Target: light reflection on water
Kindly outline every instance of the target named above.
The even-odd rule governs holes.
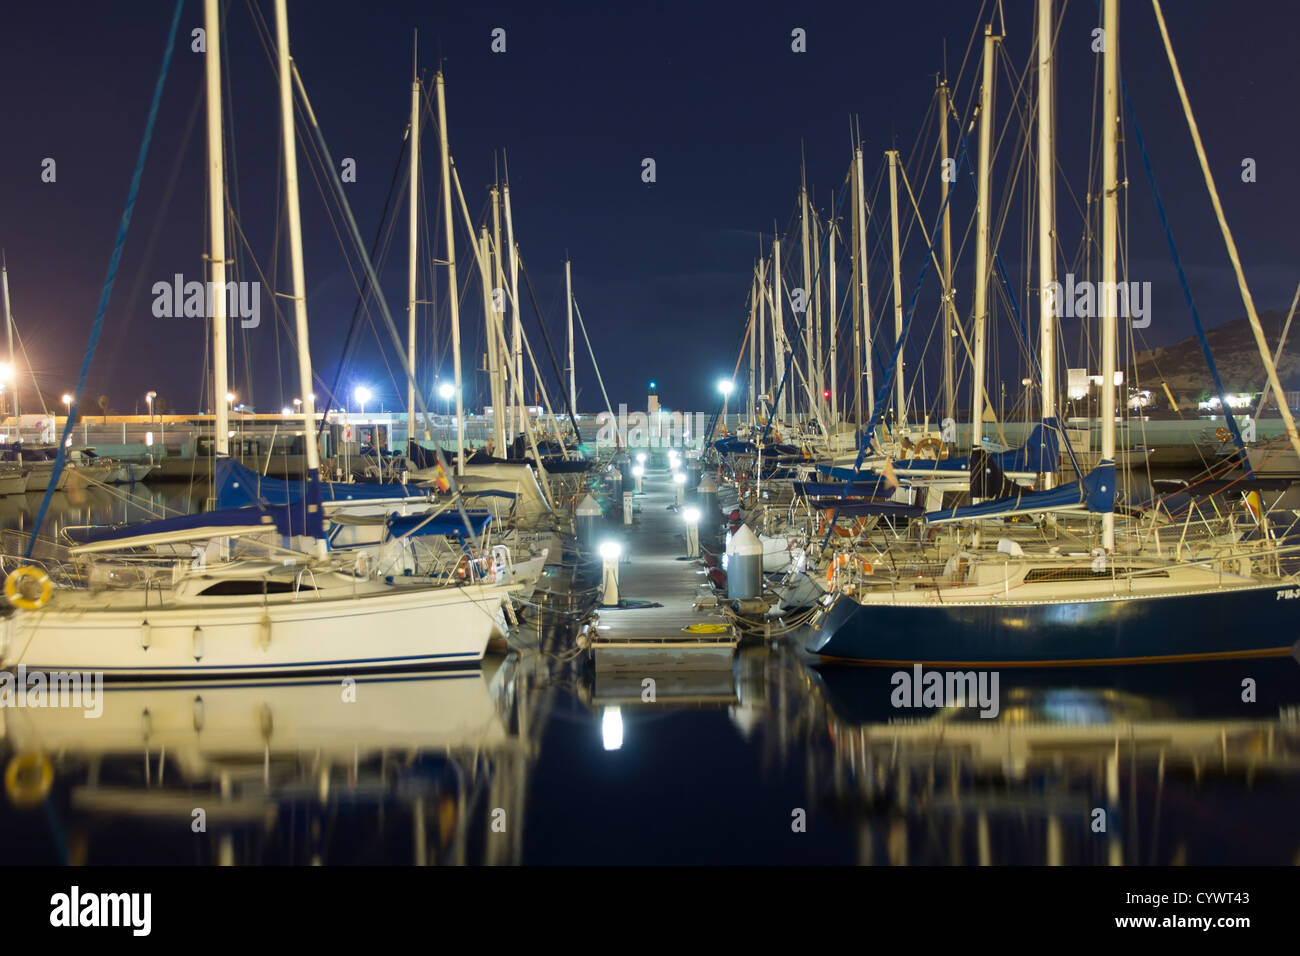
[[[45,754],[55,779],[42,799],[30,773],[0,807],[0,861],[7,863],[611,863],[1158,863],[1293,863],[1300,852],[1300,827],[1292,810],[1300,778],[1300,668],[1289,659],[1108,671],[1002,672],[1000,717],[982,721],[973,710],[896,710],[890,705],[890,671],[865,668],[815,669],[792,650],[742,650],[731,672],[659,672],[654,703],[642,700],[643,674],[601,674],[532,651],[488,658],[482,670],[361,680],[352,688],[336,680],[109,686],[101,719],[68,710],[5,709],[5,756]],[[1257,681],[1258,702],[1241,701],[1244,677]],[[1094,832],[1097,810],[1106,813],[1106,832]],[[195,810],[204,810],[205,832],[195,832]]]
[[[349,864],[543,863],[1288,864],[1300,862],[1300,824],[1292,810],[1300,785],[1300,666],[1288,659],[1079,670],[1001,671],[999,717],[983,721],[973,709],[895,709],[890,669],[812,666],[792,649],[743,649],[731,671],[603,672],[531,649],[486,659],[482,670],[367,679],[106,686],[102,717],[87,720],[79,710],[4,708],[0,761],[14,774],[0,803],[0,863]],[[55,494],[53,514],[59,526],[127,521],[202,508],[207,486],[176,484]],[[0,526],[29,530],[40,498],[0,498]],[[645,676],[656,679],[656,701],[643,700]],[[1254,681],[1256,701],[1242,701],[1246,680]]]

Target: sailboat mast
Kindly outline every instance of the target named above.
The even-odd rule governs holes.
[[[748,329],[748,349],[749,353],[748,372],[748,423],[752,430],[754,424],[756,360],[757,350],[756,336],[758,295],[757,272],[756,267],[751,277],[751,290]]]
[[[766,350],[767,333],[765,328],[767,320],[766,308],[768,293],[766,283],[766,262],[764,258],[756,267],[756,278],[758,294],[756,328],[758,343],[758,388],[762,390],[762,394],[768,394]]]
[[[506,230],[506,242],[509,254],[510,273],[512,329],[511,347],[513,355],[512,371],[517,385],[516,394],[518,398],[518,429],[525,432],[529,427],[526,396],[524,392],[524,375],[521,313],[518,297],[518,278],[519,272],[518,251],[514,239],[512,213],[508,181],[502,188]]]
[[[855,151],[855,182],[857,193],[855,208],[858,218],[857,253],[862,337],[860,366],[858,370],[859,405],[858,412],[859,426],[862,421],[861,397],[860,393],[864,376],[866,388],[868,417],[874,414],[875,403],[870,314],[868,265],[866,239],[868,212],[866,208],[862,151],[860,145]]]
[[[1053,104],[1054,96],[1052,70],[1053,0],[1038,0],[1038,122],[1037,126],[1040,305],[1040,358],[1042,402],[1042,418],[1046,420],[1056,416],[1055,329],[1054,298],[1050,292],[1056,278],[1053,242],[1055,229],[1054,178]],[[1044,488],[1054,488],[1056,475],[1053,471],[1044,474]]]
[[[224,227],[225,220],[221,67],[220,62],[220,20],[217,0],[204,0],[206,46],[205,61],[208,146],[209,254],[211,281],[214,435],[216,455],[229,454],[229,431],[227,345]],[[291,103],[289,97],[287,25],[277,41],[282,45],[280,85],[283,111],[287,111],[288,119],[284,121],[286,150],[291,150],[293,146]],[[309,380],[303,387],[303,411],[309,410],[311,389]],[[303,432],[308,438],[307,444],[314,447],[312,418],[308,418]],[[277,21],[282,18],[282,0],[277,1]],[[294,182],[293,216],[296,216],[296,172]]]
[[[452,206],[452,188],[445,102],[445,84],[443,75],[440,69],[436,75],[435,85],[438,113],[442,186],[444,201],[444,218],[449,290],[456,405],[457,475],[463,477],[465,464],[464,443],[464,421],[459,307],[456,271],[454,229]]]
[[[897,346],[903,335],[903,321],[897,181],[898,153],[895,149],[886,152],[889,161],[890,181],[892,261],[894,313],[895,319],[895,343],[897,354],[897,364],[895,372],[896,394],[895,420],[899,428],[906,426],[905,390],[902,349]]]
[[[573,298],[571,278],[571,261],[566,257],[565,264],[568,364],[569,396],[569,404],[571,412],[576,416],[576,397],[575,378],[573,305]]]
[[[491,191],[493,228],[492,241],[492,282],[488,297],[490,311],[489,322],[502,330],[500,341],[504,343],[504,274],[500,202],[500,190],[495,186]],[[495,429],[501,436],[498,455],[508,457],[507,449],[510,436],[506,430],[510,404],[506,382],[514,378],[511,359],[498,344],[498,339],[490,330],[489,341],[490,354],[496,356],[493,394]]]
[[[827,421],[832,428],[839,420],[837,367],[837,319],[835,253],[835,239],[836,223],[832,220],[828,225],[828,290],[830,394],[830,407]]]
[[[943,389],[945,417],[956,422],[956,402],[954,364],[954,338],[956,334],[955,292],[952,281],[952,260],[950,212],[948,199],[950,184],[947,176],[940,176],[940,201],[942,210],[941,227],[944,315],[942,341],[943,369]],[[946,164],[952,157],[949,151],[948,128],[951,109],[949,88],[945,79],[940,84],[939,90],[940,106],[940,154]]]
[[[0,285],[2,285],[3,301],[8,342],[9,365],[11,378],[13,415],[15,422],[15,430],[16,440],[21,442],[21,414],[19,404],[18,385],[19,377],[15,360],[13,336],[13,327],[7,271],[7,264],[0,259]],[[18,458],[21,462],[21,451]]]
[[[801,210],[801,233],[803,280],[802,286],[803,294],[804,357],[805,369],[804,381],[807,404],[807,417],[812,418],[815,414],[815,402],[813,391],[815,386],[813,324],[811,317],[811,286],[812,282],[808,199],[806,186],[801,184],[800,192]]]
[[[492,283],[492,258],[490,252],[490,237],[486,226],[481,226],[479,239],[480,249],[479,255],[480,279],[483,288],[485,325],[490,395],[493,410],[492,419],[492,430],[495,456],[507,457],[504,416],[501,359],[501,348],[498,338],[499,323]],[[494,188],[490,191],[494,217],[498,214],[498,191]]]
[[[774,331],[774,357],[776,364],[774,371],[774,380],[778,382],[780,397],[778,405],[778,420],[785,422],[788,389],[779,387],[780,377],[785,376],[786,358],[788,347],[783,326],[783,296],[779,237],[773,237],[773,283],[774,305],[773,325]]]
[[[995,36],[990,23],[986,26],[983,48],[983,79],[981,91],[977,212],[977,231],[975,255],[975,277],[972,356],[972,421],[971,446],[978,447],[981,440],[986,398],[986,332],[990,237],[991,128],[994,99],[995,56],[1000,36]]]
[[[418,221],[419,184],[419,154],[420,132],[419,122],[420,100],[420,85],[413,56],[413,77],[411,91],[409,205],[408,288],[408,360],[414,369],[417,352],[417,329]],[[408,446],[416,437],[416,410],[415,379],[412,375],[408,380],[407,400],[408,420]]]
[[[1116,144],[1119,120],[1118,105],[1119,100],[1118,77],[1119,39],[1118,0],[1103,0],[1103,147],[1101,184],[1103,192],[1102,217],[1102,289],[1100,309],[1102,317],[1101,452],[1103,460],[1115,461],[1116,447],[1117,305],[1118,193]],[[1103,546],[1109,553],[1115,545],[1114,516],[1113,510],[1103,514]]]

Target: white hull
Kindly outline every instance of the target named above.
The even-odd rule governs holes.
[[[29,480],[28,475],[23,473],[0,474],[0,495],[11,495],[22,494],[28,490]]]
[[[91,593],[58,592],[43,610],[18,610],[4,622],[3,667],[26,665],[29,670],[96,671],[108,678],[166,677],[179,678],[329,673],[344,675],[370,671],[472,664],[479,662],[493,633],[505,628],[501,607],[509,589],[497,585],[436,588],[397,586],[356,594],[299,598],[287,601],[158,606],[157,595],[146,609],[139,591],[127,595],[130,605]]]

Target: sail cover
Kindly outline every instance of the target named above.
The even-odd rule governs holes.
[[[1091,472],[1078,481],[1057,488],[1038,491],[1026,491],[1010,496],[928,513],[925,520],[933,524],[974,519],[1007,517],[1012,515],[1045,511],[1107,513],[1114,510],[1116,486],[1116,467],[1112,460],[1104,460]]]
[[[303,481],[292,481],[259,475],[236,460],[224,456],[216,458],[214,469],[215,496],[218,509],[241,508],[266,503],[276,505],[290,504],[301,500],[307,483]],[[363,483],[319,482],[321,498],[324,504],[400,499],[424,500],[428,498],[428,489],[394,483]]]

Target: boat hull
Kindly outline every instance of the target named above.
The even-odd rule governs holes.
[[[1271,585],[1190,593],[1074,600],[1065,602],[861,603],[842,593],[829,608],[807,646],[809,651],[824,657],[885,665],[903,664],[1011,666],[1075,666],[1281,655],[1291,652],[1300,624],[1300,588]]]
[[[502,586],[473,586],[433,589],[399,586],[384,591],[354,596],[300,599],[263,605],[173,606],[162,608],[139,605],[96,608],[83,597],[72,600],[58,592],[43,610],[17,611],[4,621],[0,665],[38,671],[102,672],[105,679],[176,678],[220,678],[240,676],[349,674],[478,664],[493,633],[504,628],[502,604],[510,591]]]

